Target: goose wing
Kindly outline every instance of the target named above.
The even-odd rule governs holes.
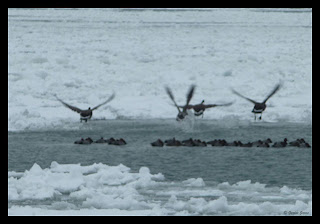
[[[210,108],[218,106],[229,106],[233,104],[233,102],[229,102],[231,103],[219,104],[208,104],[204,105],[206,109],[207,108]]]
[[[276,85],[272,91],[263,102],[264,103],[266,103],[267,100],[277,92],[280,88],[282,84],[280,83]]]
[[[91,109],[92,110],[98,109],[99,107],[109,102],[114,99],[115,95],[115,93],[113,93],[106,101],[102,103]]]
[[[232,92],[237,95],[253,103],[253,104],[257,104],[257,102],[244,96],[232,89]]]
[[[170,88],[166,86],[165,89],[170,98],[171,99],[178,110],[180,113],[181,111],[179,107],[175,101],[173,94]]]
[[[191,104],[184,106],[177,106],[180,108],[192,109],[195,105],[189,105]]]
[[[194,93],[195,85],[192,85],[189,90],[187,95],[187,99],[185,107],[187,109],[189,108],[187,108],[192,97]]]
[[[66,103],[60,99],[55,95],[54,95],[58,101],[59,101],[65,106],[74,111],[78,113],[82,113],[80,112],[84,111],[78,108],[73,106]]]

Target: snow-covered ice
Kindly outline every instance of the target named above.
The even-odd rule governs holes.
[[[44,128],[70,128],[71,124],[79,121],[79,115],[67,109],[55,99],[54,94],[70,104],[84,109],[98,105],[115,91],[116,99],[95,111],[92,119],[112,119],[135,118],[139,119],[160,118],[175,118],[176,111],[164,90],[165,84],[172,88],[178,103],[184,104],[188,87],[192,84],[197,84],[197,89],[191,103],[196,104],[205,99],[206,103],[216,103],[235,102],[232,106],[214,108],[205,112],[206,119],[220,119],[253,120],[252,105],[231,93],[230,88],[234,88],[241,93],[258,101],[262,101],[275,85],[281,80],[284,84],[282,89],[270,99],[263,119],[269,121],[310,122],[312,109],[311,79],[311,66],[312,49],[311,34],[312,26],[311,9],[250,9],[8,9],[8,131],[15,131]]]

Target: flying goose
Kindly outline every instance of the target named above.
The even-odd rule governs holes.
[[[194,115],[196,116],[200,116],[201,114],[203,119],[203,114],[206,108],[210,108],[218,106],[228,106],[232,105],[232,102],[223,104],[204,104],[204,100],[201,100],[203,101],[199,104],[193,105],[189,105],[188,104],[187,109],[193,109],[194,111]],[[180,106],[180,108],[184,108],[182,107]]]
[[[266,104],[267,100],[277,92],[280,88],[282,84],[280,83],[276,85],[270,94],[266,97],[264,101],[260,103],[248,98],[244,96],[232,89],[232,92],[237,95],[253,103],[254,105],[254,107],[252,111],[255,115],[255,121],[256,119],[256,114],[259,113],[261,114],[259,118],[260,121],[262,118],[262,113],[266,108]]]
[[[60,99],[54,94],[54,95],[58,101],[60,101],[63,105],[76,112],[80,114],[80,121],[81,123],[83,119],[85,122],[92,117],[92,111],[99,108],[101,106],[109,102],[114,99],[115,95],[115,93],[113,93],[106,101],[96,106],[91,109],[90,106],[87,110],[83,110],[76,107],[70,105],[66,103]]]
[[[184,119],[186,115],[188,115],[187,111],[189,103],[193,95],[195,87],[195,85],[191,85],[191,86],[188,92],[187,97],[186,105],[182,107],[179,107],[175,101],[173,94],[170,88],[169,87],[165,87],[166,91],[170,98],[171,99],[178,110],[178,114],[176,120],[179,121]],[[182,108],[182,111],[179,109]]]

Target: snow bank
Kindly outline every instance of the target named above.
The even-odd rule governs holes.
[[[39,165],[34,164],[31,169],[21,173],[13,172],[8,172],[8,215],[15,215],[298,215],[293,212],[305,215],[311,215],[312,210],[312,197],[311,192],[298,189],[293,189],[286,186],[280,187],[268,187],[264,184],[253,183],[249,180],[231,184],[226,182],[215,185],[208,184],[201,178],[193,178],[180,182],[167,182],[162,174],[151,174],[149,168],[142,166],[138,172],[132,172],[130,168],[121,164],[117,166],[109,166],[101,163],[84,166],[77,164],[59,164],[53,161],[50,167],[42,169]]]
[[[233,106],[213,108],[205,112],[205,118],[221,120],[231,118],[245,120],[252,120],[252,104],[231,93],[230,88],[234,88],[241,93],[258,101],[262,101],[271,90],[280,80],[284,82],[283,88],[268,101],[268,107],[264,115],[264,120],[273,121],[310,122],[312,109],[311,94],[311,10],[231,9],[135,9],[131,10],[119,9],[73,9],[65,10],[43,9],[9,9],[8,22],[8,131],[58,128],[71,129],[79,120],[79,115],[66,108],[53,97],[53,93],[72,105],[84,109],[98,105],[115,91],[117,98],[94,112],[93,119],[111,119],[136,118],[140,119],[159,118],[174,118],[177,112],[164,90],[164,84],[171,87],[179,104],[184,104],[188,86],[195,83],[197,87],[191,103],[196,104],[205,99],[206,103],[219,103],[234,102]]]

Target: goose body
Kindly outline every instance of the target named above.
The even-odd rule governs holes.
[[[166,146],[181,146],[182,144],[182,143],[174,138],[173,139],[165,140]]]
[[[95,141],[95,143],[106,143],[106,141],[102,136],[101,138]]]
[[[89,137],[85,139],[81,138],[81,139],[74,142],[74,144],[90,144],[94,141]]]
[[[287,143],[287,138],[285,138],[283,142],[276,142],[271,146],[274,147],[278,148],[285,147],[286,147]]]
[[[211,108],[219,106],[229,106],[233,103],[219,104],[204,104],[204,100],[202,100],[202,102],[200,104],[190,105],[187,106],[187,109],[193,109],[194,111],[194,115],[197,116],[201,116],[202,114],[202,118],[204,112],[207,108]],[[180,106],[178,107],[182,108],[184,107]]]
[[[156,141],[151,143],[152,146],[159,147],[163,147],[164,145],[164,144],[161,139],[159,139]]]

